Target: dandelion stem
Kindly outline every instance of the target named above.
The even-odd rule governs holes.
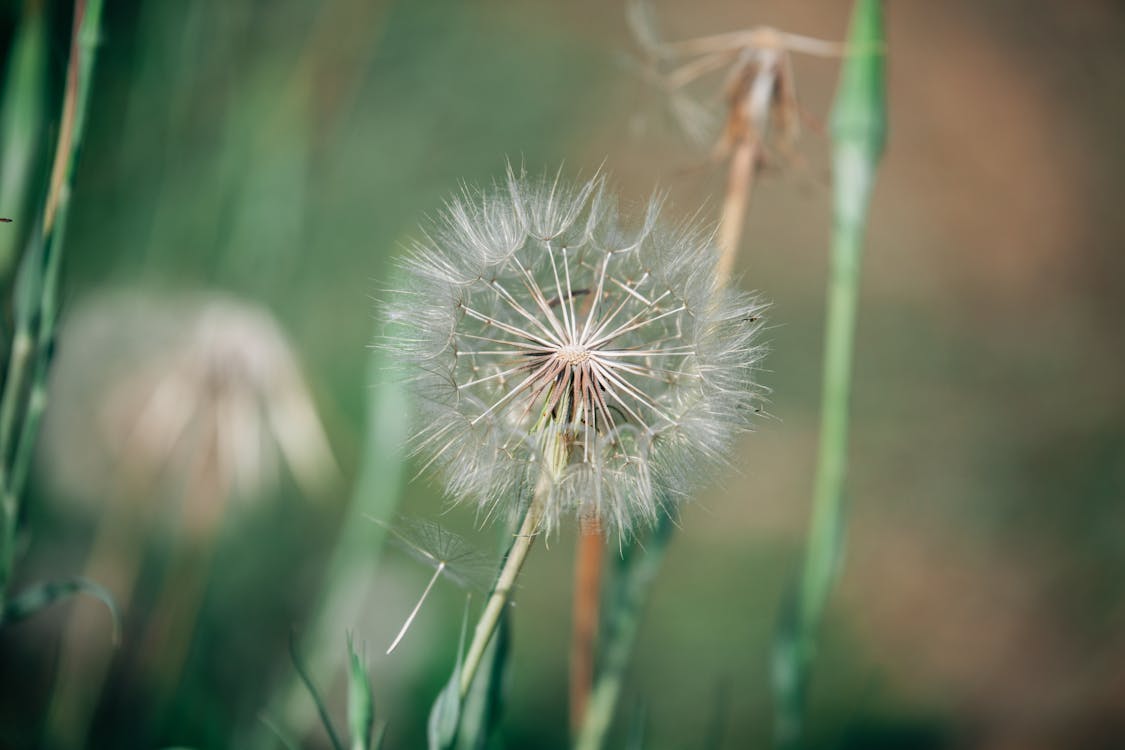
[[[473,638],[462,666],[459,696],[464,700],[480,665],[486,649],[499,624],[503,612],[510,600],[514,585],[537,535],[543,507],[543,488],[537,490],[526,512],[498,575],[496,583],[474,630]]]
[[[720,282],[725,283],[731,274],[737,256],[745,222],[745,218],[757,166],[759,143],[758,136],[750,134],[740,140],[731,158],[727,185],[719,227],[718,241],[720,252],[717,272]]]
[[[582,525],[576,556],[570,671],[570,716],[572,733],[576,736],[582,725],[594,677],[595,661],[595,649],[598,626],[602,563],[606,540],[596,519]]]
[[[651,550],[628,568],[622,596],[609,615],[611,629],[606,646],[606,665],[594,684],[594,648],[596,644],[602,539],[596,528],[583,530],[579,542],[574,601],[574,628],[571,656],[570,696],[571,724],[578,750],[596,750],[603,745],[618,703],[625,669],[639,623],[640,612],[652,580],[658,572],[673,526],[666,516],[655,533]],[[715,272],[718,283],[725,286],[730,278],[739,250],[761,147],[760,137],[752,132],[739,139],[731,158],[718,233],[719,257]],[[604,344],[629,329],[636,317],[606,336],[604,332],[616,311],[588,339],[592,345]],[[605,357],[648,355],[669,356],[673,351],[631,352],[606,351]],[[651,307],[662,299],[664,295],[650,302],[628,287],[621,288]],[[614,367],[637,374],[647,374],[615,361]],[[656,412],[655,404],[648,403],[639,392],[635,397]],[[627,405],[617,400],[632,415]],[[607,371],[603,377],[613,379]]]
[[[403,638],[422,607],[429,594],[445,569],[446,565],[446,561],[441,561],[438,565],[435,571],[421,595],[418,601],[406,619],[403,625],[393,641],[386,651],[388,655],[396,648]]]

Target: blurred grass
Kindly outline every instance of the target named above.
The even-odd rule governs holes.
[[[266,15],[252,2],[204,2],[188,4],[110,3],[99,102],[89,121],[89,159],[83,164],[75,197],[73,253],[64,297],[69,300],[106,286],[138,285],[167,290],[216,287],[266,303],[292,333],[305,360],[337,450],[350,477],[360,472],[361,443],[365,419],[373,376],[368,368],[373,302],[399,240],[461,180],[484,182],[499,174],[506,158],[556,164],[600,95],[593,79],[602,51],[575,46],[576,38],[535,26],[539,11],[476,10],[459,3],[278,3]],[[146,695],[124,685],[136,655],[124,654],[113,669],[114,691],[104,700],[94,729],[98,742],[121,746],[173,740],[203,746],[223,744],[235,722],[251,721],[269,687],[285,672],[281,639],[317,589],[333,521],[282,497],[269,507],[231,519],[216,554],[215,571],[183,682],[173,696]],[[370,540],[370,522],[350,515],[344,535]],[[373,482],[386,482],[376,463],[357,490],[367,503]],[[396,717],[394,733],[409,732],[420,723],[408,714]],[[251,558],[242,554],[246,535],[272,542],[254,546]],[[251,613],[245,611],[247,585],[255,592]],[[38,544],[49,550],[52,533],[48,527]]]
[[[102,9],[101,0],[74,4],[61,104],[52,113],[57,121],[45,116],[51,91],[42,61],[45,31],[44,14],[37,6],[30,6],[16,33],[14,58],[0,104],[5,164],[16,163],[1,196],[12,201],[17,215],[31,227],[11,234],[24,239],[13,283],[3,283],[9,295],[4,304],[5,322],[10,324],[6,343],[3,391],[0,401],[0,620],[4,619],[12,571],[16,556],[21,510],[46,401],[48,371],[52,358],[59,313],[58,288],[74,177],[83,138]],[[57,132],[54,147],[42,152],[37,146],[48,121]],[[1,258],[0,274],[6,275],[16,256],[11,246]],[[96,584],[79,584],[73,590],[99,591]],[[41,184],[36,173],[43,170],[47,181]]]
[[[283,4],[268,16],[254,15],[252,3],[203,2],[187,5],[140,4],[135,49],[114,49],[120,79],[108,82],[127,114],[122,131],[116,111],[92,125],[106,147],[91,155],[86,186],[98,200],[85,202],[75,221],[97,252],[76,252],[75,284],[93,285],[130,279],[161,284],[211,283],[268,303],[305,348],[326,392],[342,400],[328,410],[345,421],[354,441],[362,422],[364,345],[370,338],[372,309],[355,303],[376,295],[398,241],[461,180],[480,182],[494,178],[506,157],[548,163],[559,161],[567,138],[580,131],[586,106],[573,97],[592,82],[594,61],[564,37],[522,31],[520,13],[475,13],[456,2],[400,3],[371,12],[362,3]],[[343,49],[319,42],[321,58],[305,64],[323,24],[355,24]],[[341,96],[327,109],[315,98],[339,91]]]
[[[13,29],[3,83],[3,104],[0,110],[0,161],[4,168],[0,174],[0,204],[3,208],[5,218],[14,219],[14,226],[8,226],[0,235],[0,277],[8,283],[20,249],[32,234],[33,197],[39,194],[46,172],[43,154],[46,143],[46,111],[48,84],[46,52],[47,30],[42,9],[32,9]]]
[[[372,604],[372,586],[387,534],[386,526],[375,521],[390,523],[395,515],[402,495],[410,406],[405,388],[388,376],[386,358],[378,350],[371,358],[368,418],[362,464],[347,511],[343,519],[317,595],[299,638],[305,647],[307,668],[315,680],[330,680],[337,677],[343,661],[339,640],[361,624],[363,612]],[[299,736],[308,733],[313,718],[308,693],[293,673],[276,686],[262,711],[278,726]],[[263,732],[266,728],[255,718],[251,725],[242,729],[244,743],[273,744]]]

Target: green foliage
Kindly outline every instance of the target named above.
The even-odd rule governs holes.
[[[5,306],[13,315],[11,335],[6,339],[5,366],[0,403],[0,611],[11,612],[5,600],[14,561],[20,510],[46,400],[46,384],[57,325],[59,276],[73,182],[83,134],[102,8],[101,0],[77,3],[59,117],[57,141],[51,155],[48,181],[43,192],[36,175],[47,172],[47,162],[38,162],[49,87],[44,71],[44,15],[38,3],[29,3],[18,32],[0,107],[0,152],[4,157],[5,176],[0,182],[0,198],[12,201],[21,222],[20,235],[24,241],[10,302]],[[45,606],[63,594],[89,585],[71,583],[33,588],[20,602],[19,615],[27,616],[32,602]],[[0,243],[0,276],[5,277],[16,247],[13,234]],[[22,229],[23,220],[31,224],[29,229]]]
[[[387,377],[385,357],[378,350],[370,359],[369,374],[375,385],[369,390],[362,459],[358,477],[326,570],[308,631],[302,639],[309,672],[319,678],[328,678],[340,667],[338,643],[341,627],[354,627],[360,616],[386,539],[386,527],[369,519],[387,519],[393,516],[400,502],[404,483],[404,456],[410,407],[402,385]],[[295,677],[284,682],[271,697],[267,714],[285,717],[285,722],[297,732],[307,730],[316,715],[307,709],[303,687]]]
[[[323,699],[320,692],[308,672],[297,650],[295,635],[290,637],[290,655],[293,667],[303,683],[307,691],[309,697],[315,705],[323,727],[331,742],[333,750],[344,750],[344,746],[333,724],[328,708]]]
[[[456,750],[484,750],[499,724],[503,709],[504,696],[510,664],[512,618],[510,609],[505,609],[501,616],[496,632],[489,643],[482,659],[482,666],[474,677],[462,704],[459,729],[456,744]]]
[[[37,199],[47,170],[47,160],[42,156],[46,146],[47,120],[48,79],[45,14],[40,4],[31,4],[15,31],[8,57],[0,109],[0,203],[4,217],[13,219],[11,225],[0,228],[0,278],[9,281],[13,264],[36,224],[34,212],[42,210]]]
[[[463,691],[465,662],[463,657],[468,621],[468,606],[466,606],[457,658],[452,674],[433,704],[428,723],[428,742],[431,750],[484,750],[500,719],[506,670],[509,664],[511,616],[507,606],[502,610],[495,630],[484,651],[477,669],[473,672],[467,691]]]
[[[427,726],[427,738],[429,750],[447,750],[454,747],[461,715],[461,701],[460,688],[462,676],[463,655],[468,624],[469,600],[467,600],[462,622],[455,664],[451,676],[438,695],[431,709]]]

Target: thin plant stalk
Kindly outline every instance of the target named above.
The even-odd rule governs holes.
[[[598,627],[602,572],[605,546],[605,536],[595,519],[581,525],[576,556],[570,671],[570,690],[569,699],[571,730],[574,735],[580,730],[595,675],[595,651]]]
[[[720,253],[716,274],[722,283],[726,283],[734,267],[741,241],[758,161],[760,142],[758,138],[750,136],[741,139],[735,148],[731,158],[718,233],[718,242]]]
[[[839,572],[845,533],[844,489],[847,466],[849,407],[862,252],[870,199],[877,166],[885,144],[886,120],[884,56],[885,48],[881,0],[859,0],[855,7],[848,45],[850,52],[842,70],[840,86],[832,116],[832,134],[834,142],[834,223],[827,309],[822,399],[822,420],[808,544],[795,604],[794,633],[781,633],[775,677],[779,697],[778,739],[781,746],[794,746],[799,739],[801,720],[809,675],[815,654],[817,633],[829,595]]]
[[[574,623],[571,656],[570,692],[571,728],[579,748],[601,748],[617,707],[628,659],[639,623],[639,613],[651,581],[659,569],[673,526],[663,518],[649,553],[628,572],[639,581],[630,592],[631,598],[616,607],[609,617],[618,624],[616,634],[606,648],[613,655],[595,681],[594,651],[596,643],[603,542],[602,534],[584,529],[580,538],[576,576]],[[715,271],[718,282],[725,286],[729,281],[739,253],[762,146],[761,136],[755,131],[744,127],[734,146],[730,159],[717,236],[719,255]],[[760,127],[765,122],[765,117],[758,117]],[[735,100],[731,110],[739,105]]]
[[[581,726],[586,705],[595,675],[596,650],[601,600],[601,584],[606,536],[596,518],[591,518],[580,523],[575,558],[574,588],[572,606],[572,635],[570,652],[569,687],[568,703],[571,733],[574,737]],[[580,314],[588,315],[593,298],[589,297],[584,304]]]
[[[34,444],[46,401],[46,380],[57,315],[57,285],[70,196],[85,120],[102,8],[102,0],[75,0],[73,26],[60,124],[40,226],[32,232],[15,288],[15,327],[0,404],[0,612],[11,573],[20,500],[27,478]]]
[[[553,479],[549,476],[567,463],[569,449],[555,432],[550,406],[544,406],[535,430],[545,428],[541,433],[541,447],[548,459],[523,516],[512,543],[505,557],[492,590],[474,630],[473,638],[463,661],[459,666],[460,678],[458,689],[459,701],[464,702],[489,645],[498,628],[513,591],[516,581],[540,528]],[[565,389],[557,406],[564,414],[567,410],[569,394]]]
[[[547,491],[541,482],[525,513],[512,545],[503,563],[490,596],[474,629],[474,634],[461,669],[459,692],[460,700],[465,699],[488,645],[499,625],[502,613],[510,600],[516,580],[533,545],[540,525],[543,505],[542,493]]]
[[[609,616],[620,625],[607,650],[612,652],[612,660],[594,682],[594,650],[597,632],[587,635],[586,629],[591,615],[596,629],[601,560],[593,561],[593,540],[588,540],[583,529],[579,547],[579,565],[576,573],[575,620],[571,662],[571,726],[579,748],[602,747],[617,706],[628,658],[639,622],[639,612],[651,580],[659,569],[673,526],[668,519],[662,519],[649,554],[628,573],[641,581],[629,594],[634,597],[619,605]],[[715,273],[720,285],[726,285],[729,281],[739,253],[762,146],[761,135],[743,127],[744,132],[736,140],[730,159],[717,236],[719,254]],[[766,120],[759,117],[759,127]],[[599,555],[604,545],[597,546]],[[593,589],[593,605],[589,603]],[[597,570],[588,570],[596,563]]]
[[[615,598],[616,604],[609,619],[605,644],[603,665],[590,693],[582,723],[575,742],[575,750],[600,750],[604,745],[618,705],[630,657],[642,617],[644,606],[653,582],[659,571],[675,525],[672,519],[664,515],[643,548],[635,543],[626,562]]]
[[[0,184],[0,207],[11,226],[0,227],[0,278],[7,284],[24,240],[27,236],[31,209],[38,210],[37,200],[44,175],[41,163],[46,146],[47,119],[48,65],[46,12],[41,3],[25,3],[26,8],[11,39],[3,82],[3,99],[0,105]]]

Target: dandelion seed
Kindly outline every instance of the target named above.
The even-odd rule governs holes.
[[[438,524],[420,519],[401,519],[393,526],[376,520],[390,532],[392,542],[420,562],[435,569],[417,602],[385,653],[390,654],[403,639],[438,580],[443,576],[465,589],[483,590],[487,586],[494,564],[490,559],[476,550],[461,537]]]
[[[522,490],[547,482],[542,524],[549,531],[566,511],[598,521],[607,529],[627,533],[638,524],[652,523],[667,505],[685,497],[722,458],[733,435],[747,427],[762,393],[752,379],[763,349],[756,341],[762,304],[746,294],[720,287],[715,276],[716,251],[710,235],[695,224],[669,228],[658,222],[661,200],[652,200],[638,229],[625,229],[602,177],[572,187],[558,176],[536,180],[509,171],[506,185],[489,192],[468,192],[451,202],[431,236],[414,247],[404,263],[403,284],[389,303],[387,345],[410,376],[422,403],[415,451],[444,471],[450,496],[476,498],[485,517],[515,510]]]

